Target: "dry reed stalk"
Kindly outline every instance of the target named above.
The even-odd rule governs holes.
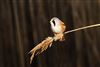
[[[52,37],[48,37],[40,43],[32,49],[29,53],[31,53],[32,54],[30,58],[30,63],[31,63],[34,57],[34,55],[37,55],[41,53],[45,50],[52,45],[53,39]]]

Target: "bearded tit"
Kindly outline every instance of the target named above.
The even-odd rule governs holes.
[[[55,42],[57,40],[63,41],[64,39],[64,34],[63,34],[66,28],[65,24],[63,23],[65,22],[63,22],[59,19],[57,17],[53,17],[50,21],[52,31],[53,31],[55,38],[54,37]]]

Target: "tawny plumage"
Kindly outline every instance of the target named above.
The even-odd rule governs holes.
[[[53,41],[58,41],[56,40],[63,41],[64,39],[64,34],[63,34],[65,30],[65,28],[66,28],[64,23],[56,17],[55,17],[50,20],[51,28],[54,34],[54,37],[48,37],[36,46],[28,53],[32,54],[30,58],[30,63],[32,63],[32,61],[35,55],[37,55],[41,53],[49,47],[51,47]]]

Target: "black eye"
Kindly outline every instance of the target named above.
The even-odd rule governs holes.
[[[52,21],[55,27],[55,21],[53,19]]]

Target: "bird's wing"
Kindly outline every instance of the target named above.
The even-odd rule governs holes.
[[[61,22],[62,33],[65,31],[66,27],[64,23],[65,22]]]

